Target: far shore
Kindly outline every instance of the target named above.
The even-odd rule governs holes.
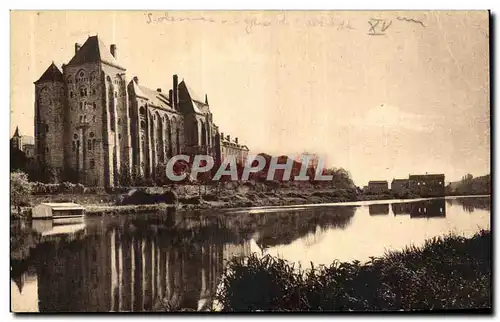
[[[205,196],[200,196],[181,197],[176,205],[163,203],[135,205],[121,205],[111,200],[98,199],[106,196],[94,196],[88,199],[88,195],[67,194],[55,195],[32,196],[31,206],[21,208],[22,214],[29,216],[32,206],[42,202],[52,202],[73,201],[82,204],[86,209],[87,216],[96,216],[112,214],[142,214],[163,211],[175,210],[184,211],[219,209],[260,209],[272,207],[289,208],[298,206],[305,207],[338,206],[356,206],[368,203],[372,204],[389,202],[394,203],[415,202],[439,198],[489,197],[492,195],[468,195],[402,199],[387,195],[373,195],[339,196],[338,191],[324,191],[313,193],[273,192],[269,193],[236,193],[211,200]],[[17,210],[12,208],[12,215],[17,214]]]

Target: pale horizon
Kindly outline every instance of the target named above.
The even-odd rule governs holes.
[[[171,89],[172,74],[177,74],[202,98],[207,94],[214,120],[221,132],[229,134],[250,148],[251,155],[264,152],[275,156],[303,152],[315,153],[326,158],[328,167],[342,167],[350,172],[355,183],[361,187],[371,180],[391,180],[395,178],[407,178],[409,174],[445,173],[447,182],[456,181],[468,173],[478,176],[490,174],[489,19],[487,11],[411,12],[348,12],[277,12],[169,12],[167,17],[164,12],[86,11],[31,12],[11,11],[11,136],[18,125],[22,135],[33,136],[34,83],[53,61],[59,68],[73,57],[75,42],[83,44],[89,36],[98,35],[106,45],[117,44],[119,63],[127,69],[127,78],[138,77],[141,84],[151,88]],[[385,19],[391,23],[383,36],[370,36],[370,18]]]

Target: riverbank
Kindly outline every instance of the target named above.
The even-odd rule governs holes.
[[[294,206],[313,204],[323,204],[400,199],[399,197],[389,193],[377,195],[360,193],[353,189],[306,189],[290,188],[286,189],[280,188],[269,191],[256,191],[244,186],[240,186],[235,189],[210,190],[200,194],[198,186],[190,189],[186,187],[177,192],[179,201],[175,206],[163,203],[134,205],[121,205],[122,201],[127,195],[122,193],[94,193],[86,194],[70,193],[48,194],[43,195],[39,194],[28,196],[22,211],[22,215],[29,215],[31,207],[43,202],[75,202],[85,206],[89,215],[147,213],[172,209],[187,210],[221,209],[236,208],[259,207]],[[158,188],[143,188],[152,193],[162,193],[166,189]],[[403,200],[415,200],[421,198],[418,196],[409,196]],[[13,217],[17,217],[17,209],[12,210]]]
[[[235,258],[229,261],[221,286],[216,297],[224,311],[377,311],[424,310],[479,309],[491,310],[491,231],[481,231],[470,238],[451,236],[428,240],[423,247],[410,247],[402,251],[390,252],[379,258],[374,258],[367,263],[351,262],[335,262],[328,267],[313,267],[307,270],[297,269],[294,265],[281,259],[268,256],[261,258],[254,255],[244,258]]]

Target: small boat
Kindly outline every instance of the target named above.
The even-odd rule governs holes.
[[[32,209],[32,219],[52,219],[54,223],[66,224],[79,222],[83,221],[85,214],[85,208],[79,204],[73,203],[41,203],[40,205],[36,206]]]

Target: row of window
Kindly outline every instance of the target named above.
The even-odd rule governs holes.
[[[87,115],[80,115],[79,118],[79,122],[82,123],[86,123],[88,122],[87,117]],[[95,123],[96,121],[96,117],[94,114],[92,117],[92,122]]]
[[[427,182],[421,182],[423,183],[419,182],[418,181],[417,185],[424,185],[425,187],[426,183]],[[438,181],[440,182],[437,184],[442,185],[443,184],[442,181]]]
[[[85,102],[81,101],[80,103],[79,101],[79,107],[81,111],[85,110],[86,111],[88,110],[87,106],[90,106],[90,103]],[[91,105],[93,110],[97,110],[97,103],[93,102]]]
[[[87,150],[91,151],[96,149],[96,145],[97,143],[96,139],[88,139],[87,142]],[[73,140],[72,143],[72,151],[74,152],[80,149],[80,140]]]

